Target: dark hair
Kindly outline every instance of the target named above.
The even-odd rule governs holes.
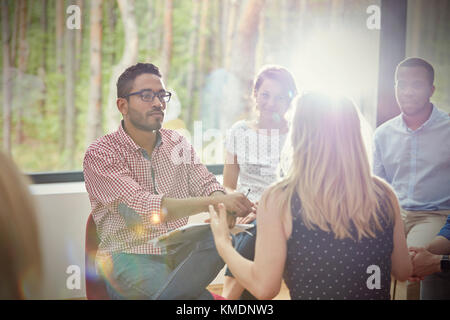
[[[286,91],[289,98],[291,101],[297,94],[297,89],[294,78],[290,72],[285,68],[281,66],[275,65],[267,65],[261,68],[255,79],[253,93],[255,97],[257,93],[264,80],[268,78],[279,82]]]
[[[128,68],[122,73],[118,79],[117,84],[117,97],[120,98],[125,96],[129,94],[132,88],[134,81],[139,75],[148,73],[156,75],[161,78],[162,76],[160,72],[158,67],[153,64],[149,63],[138,63]]]
[[[407,58],[400,62],[397,67],[396,70],[395,74],[395,78],[397,78],[397,74],[400,67],[422,67],[426,69],[428,73],[428,77],[431,85],[433,85],[434,81],[434,69],[431,64],[426,61],[423,59],[415,57],[410,57],[412,58]]]

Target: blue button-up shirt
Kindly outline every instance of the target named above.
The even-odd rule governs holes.
[[[450,214],[447,218],[446,224],[444,225],[438,234],[438,236],[442,236],[449,240],[450,240]]]
[[[402,208],[406,210],[450,210],[450,116],[434,107],[428,120],[419,128],[414,131],[408,128],[401,115],[394,118],[384,123],[374,133],[374,155],[373,168],[374,174],[386,180],[392,186],[396,193]]]

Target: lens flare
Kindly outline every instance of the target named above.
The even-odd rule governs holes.
[[[153,211],[151,214],[151,218],[150,216],[151,222],[153,224],[160,224],[161,222],[161,215],[160,211]]]

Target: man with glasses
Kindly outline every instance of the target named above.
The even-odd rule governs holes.
[[[159,248],[149,241],[187,224],[190,215],[208,211],[208,205],[226,204],[230,211],[230,224],[234,223],[234,216],[245,216],[253,210],[253,204],[241,193],[225,194],[225,190],[199,160],[192,146],[186,139],[174,131],[161,128],[167,104],[172,94],[166,91],[158,68],[152,64],[139,63],[124,71],[117,81],[117,106],[123,117],[118,130],[98,139],[89,146],[84,159],[84,173],[86,186],[92,206],[92,215],[96,224],[100,243],[96,259],[97,268],[106,280],[108,293],[112,299],[213,299],[212,295],[205,289],[225,264],[217,253],[210,229],[194,239],[175,246]]]
[[[400,115],[384,123],[375,131],[374,140],[375,147],[374,158],[374,174],[384,179],[391,184],[397,195],[401,206],[407,241],[409,247],[427,247],[445,223],[447,217],[450,213],[450,116],[437,108],[429,101],[435,90],[434,83],[434,69],[428,62],[419,58],[408,58],[398,64],[396,71],[396,82],[395,86],[396,98],[401,111]],[[418,283],[408,283],[407,294],[407,299],[416,299],[420,296]]]

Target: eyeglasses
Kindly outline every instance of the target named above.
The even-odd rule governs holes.
[[[134,92],[126,95],[121,98],[127,98],[130,96],[135,95],[139,95],[142,101],[147,102],[152,102],[156,96],[157,96],[162,103],[168,103],[170,100],[171,96],[171,92],[165,91],[163,90],[156,93],[149,89],[144,89],[137,92]]]

